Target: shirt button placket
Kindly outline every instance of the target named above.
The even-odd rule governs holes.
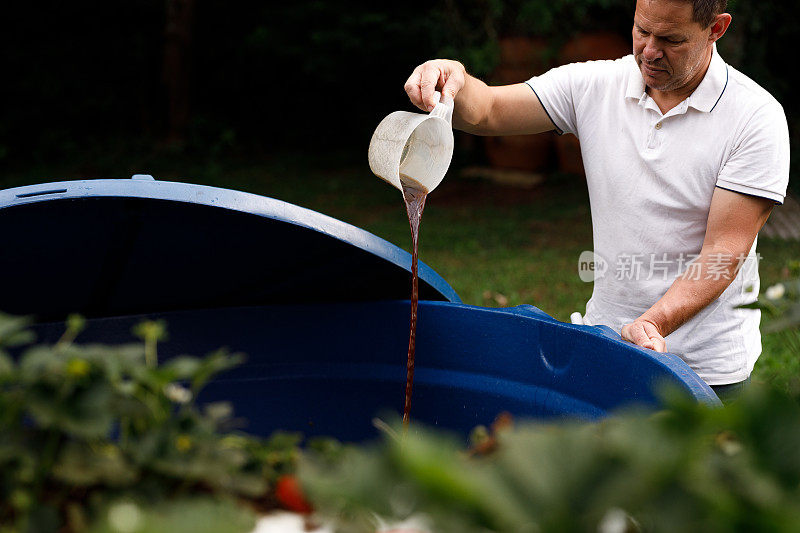
[[[654,124],[652,128],[650,128],[648,136],[648,141],[647,145],[649,149],[653,149],[657,148],[660,143],[657,134],[658,131],[662,129],[663,124],[661,120],[660,120]]]

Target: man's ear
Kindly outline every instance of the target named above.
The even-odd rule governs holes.
[[[709,44],[717,41],[725,34],[730,25],[733,17],[727,13],[723,13],[716,16],[710,27],[711,32],[709,36]]]

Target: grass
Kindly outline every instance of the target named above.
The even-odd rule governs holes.
[[[593,285],[581,281],[576,273],[579,252],[593,248],[588,196],[582,177],[553,175],[538,188],[524,189],[450,177],[429,197],[422,221],[419,258],[441,274],[468,304],[493,307],[533,304],[560,320],[568,320],[572,311],[584,311]],[[158,179],[201,183],[262,194],[316,210],[365,229],[408,250],[410,233],[400,192],[371,175],[364,154],[287,154],[255,161],[162,155],[127,156],[123,153],[92,158],[91,163],[65,165],[59,170],[30,169],[4,176],[4,187],[59,179],[126,177],[135,172],[150,172]],[[792,349],[786,333],[763,335],[763,351],[753,377],[785,386],[800,373],[800,355]],[[758,249],[763,258],[760,269],[763,288],[782,279],[784,265],[800,256],[800,246],[765,238],[760,240]],[[128,172],[111,171],[123,167]]]

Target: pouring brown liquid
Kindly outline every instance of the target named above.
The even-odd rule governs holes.
[[[403,420],[404,429],[408,428],[410,417],[411,399],[413,384],[415,357],[415,341],[417,322],[418,294],[418,248],[420,219],[424,208],[427,191],[413,179],[401,174],[401,181],[403,185],[403,194],[410,223],[412,238],[412,286],[410,328],[407,364],[407,374]]]

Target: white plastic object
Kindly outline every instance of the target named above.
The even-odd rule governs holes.
[[[437,91],[434,96],[438,102],[429,114],[396,111],[384,118],[375,130],[370,143],[368,155],[370,168],[374,174],[402,191],[404,181],[409,186],[429,192],[441,183],[451,163],[454,145],[454,139],[452,127],[453,99],[444,97]]]
[[[333,533],[333,527],[325,525],[312,530],[306,529],[305,525],[306,521],[302,515],[285,511],[275,511],[261,517],[257,522],[255,529],[250,533]]]

